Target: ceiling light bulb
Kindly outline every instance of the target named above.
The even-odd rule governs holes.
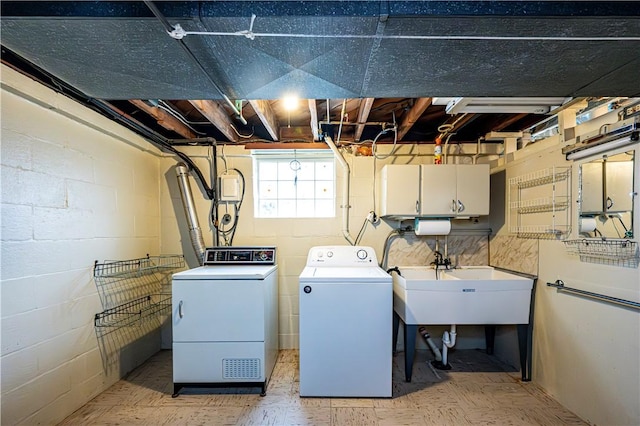
[[[296,110],[298,106],[298,97],[294,95],[287,95],[282,99],[283,101],[283,105],[285,109],[285,110],[290,111]]]

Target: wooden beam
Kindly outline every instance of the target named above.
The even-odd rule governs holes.
[[[249,102],[253,108],[262,123],[274,141],[278,141],[279,139],[278,131],[279,125],[276,115],[272,108],[270,103],[266,100],[249,100]]]
[[[357,123],[358,123],[355,132],[354,138],[355,142],[359,142],[362,134],[371,109],[375,98],[365,98],[361,100],[358,112]]]
[[[164,127],[165,129],[173,131],[179,134],[185,138],[190,139],[197,137],[195,133],[175,117],[166,111],[158,107],[149,105],[141,100],[130,100],[131,103],[154,118],[160,126]]]
[[[244,147],[246,150],[257,149],[330,149],[325,143],[319,142],[302,143],[296,142],[280,142],[276,143],[260,142],[255,142],[251,143],[246,143]]]
[[[198,111],[227,137],[230,142],[238,142],[238,137],[231,126],[233,125],[231,120],[222,106],[217,102],[210,100],[188,100]]]
[[[520,113],[511,116],[499,122],[494,126],[493,125],[492,131],[500,131],[504,129],[517,121],[518,121],[528,115],[527,113]]]
[[[316,101],[315,99],[308,99],[309,110],[310,114],[310,125],[314,141],[319,141],[319,130],[317,110]]]
[[[413,106],[407,113],[404,117],[399,127],[398,132],[397,139],[401,140],[420,117],[425,110],[431,105],[432,98],[417,98]]]

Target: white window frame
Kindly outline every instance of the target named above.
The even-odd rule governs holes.
[[[254,218],[336,218],[336,167],[334,155],[330,150],[254,150],[252,154],[253,160]],[[301,168],[296,172],[297,167]]]

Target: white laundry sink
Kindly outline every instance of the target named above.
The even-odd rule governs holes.
[[[406,324],[444,325],[455,324],[527,324],[529,320],[529,312],[533,279],[498,270],[485,266],[472,266],[446,270],[437,270],[427,267],[399,267],[401,275],[393,273],[394,293],[394,309]]]

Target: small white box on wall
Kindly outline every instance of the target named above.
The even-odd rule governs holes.
[[[220,198],[219,201],[224,202],[235,202],[240,201],[240,184],[238,175],[223,175],[219,177],[219,194]]]

